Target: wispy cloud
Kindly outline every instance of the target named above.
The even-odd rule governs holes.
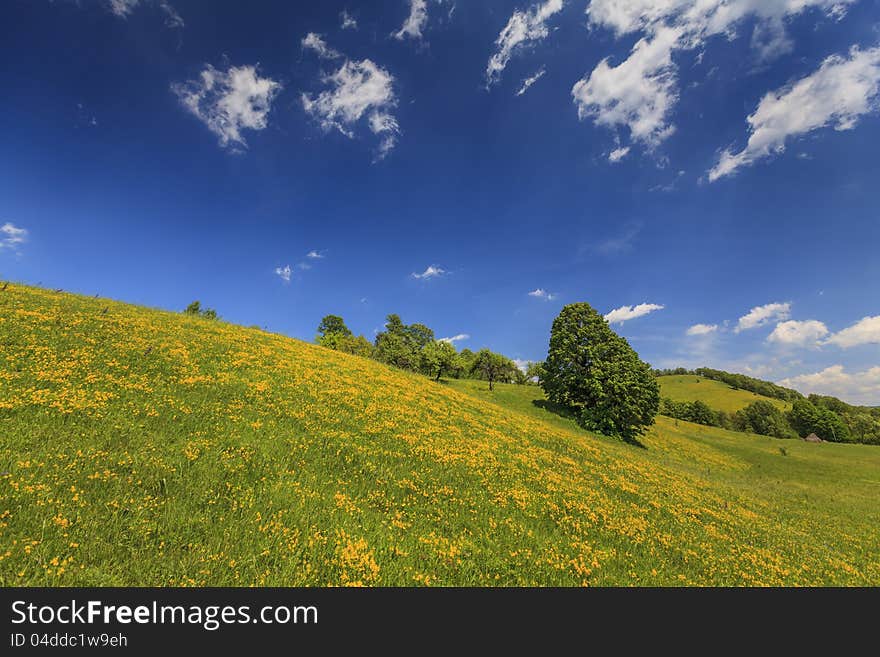
[[[337,59],[343,57],[340,52],[328,46],[328,45],[321,35],[310,31],[301,41],[301,46],[303,50],[310,50],[316,53],[321,59]]]
[[[595,248],[596,251],[605,255],[616,255],[631,250],[636,239],[644,226],[641,222],[630,222],[624,225],[620,233],[601,242]]]
[[[248,146],[242,134],[244,130],[260,131],[266,128],[272,102],[282,87],[280,83],[267,77],[260,77],[255,66],[230,67],[225,71],[218,70],[207,64],[198,78],[184,83],[175,83],[170,87],[183,106],[196,117],[218,137],[220,145],[235,151]]]
[[[430,265],[421,273],[412,272],[411,276],[412,278],[425,280],[439,277],[448,273],[446,270],[439,266],[435,265]]]
[[[5,222],[0,228],[0,250],[4,249],[8,249],[17,251],[19,247],[27,241],[28,237],[28,230],[15,225],[10,222]]]
[[[277,267],[275,270],[275,274],[281,278],[285,283],[289,283],[291,281],[292,269],[289,264],[282,267]]]
[[[105,6],[116,16],[122,18],[127,18],[138,6],[149,5],[157,6],[165,15],[165,23],[168,28],[180,29],[184,27],[184,22],[181,16],[171,4],[166,0],[104,0]]]
[[[528,296],[536,298],[543,299],[549,301],[555,300],[558,296],[558,294],[549,292],[542,288],[538,288],[534,290],[529,292],[528,291]]]
[[[542,67],[540,70],[533,75],[523,80],[523,82],[520,88],[515,95],[517,96],[521,96],[536,82],[546,73],[546,69]]]
[[[665,305],[649,303],[643,303],[633,306],[622,306],[611,311],[605,315],[605,319],[611,324],[622,324],[627,321],[645,316],[653,312],[664,309]]]
[[[468,340],[471,336],[468,334],[457,334],[457,335],[449,337],[440,338],[438,341],[441,342],[446,342],[452,344],[456,342]]]
[[[392,34],[395,39],[402,40],[408,38],[416,40],[421,40],[423,36],[423,31],[428,22],[427,0],[409,0],[409,14],[400,29]]]
[[[487,87],[499,80],[511,57],[518,51],[547,37],[550,31],[546,23],[550,18],[561,10],[563,6],[563,0],[548,0],[541,4],[537,4],[524,11],[518,10],[513,13],[495,41],[495,52],[488,61],[486,72]]]
[[[317,250],[310,250],[306,255],[307,258],[312,259],[322,259],[326,256]]]
[[[346,30],[350,29],[353,30],[358,30],[358,25],[357,21],[347,10],[343,10],[340,14],[340,25],[341,29]]]

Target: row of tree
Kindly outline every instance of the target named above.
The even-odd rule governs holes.
[[[355,336],[339,315],[329,315],[324,317],[318,327],[316,342],[324,347],[372,359],[398,368],[423,374],[438,381],[444,376],[455,378],[473,378],[487,381],[490,391],[496,382],[525,384],[536,380],[540,365],[531,362],[525,370],[520,369],[511,359],[486,349],[475,352],[468,349],[458,351],[450,341],[437,340],[433,330],[426,325],[418,323],[406,325],[397,314],[389,314],[386,319],[384,330],[378,333],[372,343],[361,335]]]
[[[665,398],[661,400],[660,413],[667,416],[700,424],[779,438],[805,437],[814,434],[824,440],[832,442],[852,442],[880,444],[880,419],[868,413],[842,414],[823,405],[823,398],[841,403],[835,398],[827,398],[811,395],[809,399],[801,399],[794,402],[790,411],[784,412],[768,400],[758,400],[733,414],[712,409],[702,401],[678,402]]]

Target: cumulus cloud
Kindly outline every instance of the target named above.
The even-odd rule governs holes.
[[[625,61],[613,66],[604,58],[591,73],[575,84],[571,94],[581,118],[591,117],[595,124],[615,129],[628,128],[631,140],[652,149],[674,132],[671,115],[678,99],[677,66],[672,56],[677,52],[702,47],[709,38],[716,35],[733,36],[740,25],[752,17],[757,22],[752,42],[763,60],[790,48],[784,25],[785,20],[808,9],[816,9],[829,16],[838,17],[853,0],[631,0],[592,0],[586,9],[590,26],[607,28],[619,37],[631,34],[642,34]]]
[[[356,30],[358,29],[358,25],[357,21],[347,10],[343,10],[340,14],[340,25],[341,29],[345,30],[349,29]]]
[[[794,320],[779,322],[767,339],[768,342],[791,346],[816,346],[829,332],[826,326],[823,322],[815,320],[798,321]]]
[[[750,310],[747,314],[739,318],[737,325],[734,330],[735,333],[759,327],[774,321],[780,321],[787,320],[790,316],[791,304],[787,302],[783,303],[777,302],[755,307]]]
[[[28,231],[9,222],[5,222],[0,228],[0,250],[4,249],[17,250],[19,246],[25,243],[28,237]]]
[[[430,265],[421,273],[412,272],[411,276],[416,279],[429,279],[439,277],[448,273],[448,272],[439,266],[435,265]]]
[[[716,333],[719,328],[717,324],[705,324],[700,323],[690,326],[686,331],[686,336],[704,336]]]
[[[643,303],[633,306],[622,306],[611,311],[605,315],[605,319],[611,324],[622,324],[627,321],[641,317],[653,312],[664,308],[664,305],[648,303]]]
[[[275,274],[281,278],[285,283],[289,283],[291,279],[292,269],[289,264],[282,267],[277,267],[275,270]]]
[[[382,159],[396,144],[400,131],[396,118],[390,113],[397,104],[397,98],[394,89],[394,78],[392,74],[369,59],[357,61],[346,59],[336,71],[321,78],[327,88],[317,95],[302,93],[301,100],[304,110],[315,118],[325,131],[336,129],[349,138],[354,138],[356,125],[363,119],[370,131],[380,138],[377,158]]]
[[[321,35],[310,31],[301,41],[301,47],[305,50],[313,50],[320,58],[327,59],[337,59],[343,57],[340,52],[328,46],[328,45]]]
[[[551,293],[547,291],[542,288],[538,288],[534,290],[527,293],[529,296],[542,299],[549,301],[556,299],[558,295],[555,293]]]
[[[423,31],[428,21],[427,0],[409,0],[410,12],[400,29],[391,35],[396,39],[401,40],[408,38],[416,40],[420,40],[423,35]]]
[[[538,72],[524,80],[520,88],[515,95],[519,96],[523,95],[526,91],[546,73],[546,69],[542,67]]]
[[[446,342],[452,344],[456,343],[455,342],[467,340],[470,338],[469,334],[457,334],[457,335],[449,337],[440,338],[438,341],[441,342]]]
[[[499,80],[511,57],[517,52],[528,46],[544,39],[549,35],[548,20],[562,9],[564,0],[546,0],[546,2],[537,4],[524,11],[518,10],[513,13],[495,41],[496,50],[488,62],[486,72],[487,85],[491,85]]]
[[[282,87],[280,83],[267,77],[260,77],[255,66],[230,67],[225,71],[218,70],[208,64],[197,79],[182,83],[175,83],[170,87],[183,106],[209,128],[218,137],[220,146],[238,150],[247,146],[242,130],[264,130],[267,126],[272,102]]]
[[[864,317],[853,325],[838,332],[829,337],[824,344],[831,344],[844,348],[844,349],[867,344],[880,344],[880,315]]]
[[[623,126],[628,127],[632,139],[653,147],[657,145],[673,132],[674,128],[668,121],[669,112],[678,98],[676,75],[671,56],[673,49],[683,35],[679,28],[661,28],[650,38],[642,38],[634,45],[629,57],[617,66],[611,66],[608,57],[599,62],[590,75],[576,82],[571,92],[581,120],[590,117],[598,125],[614,129]]]
[[[863,371],[850,373],[841,365],[833,365],[821,371],[787,378],[777,382],[783,386],[793,388],[805,394],[811,393],[834,396],[853,404],[868,405],[880,405],[880,366],[873,367]]]
[[[764,96],[753,114],[748,117],[749,139],[744,149],[736,153],[729,150],[723,151],[718,162],[709,172],[709,180],[714,181],[756,161],[784,152],[788,139],[830,126],[839,131],[852,129],[863,115],[877,110],[880,87],[880,47],[866,50],[853,47],[847,57],[833,55],[825,59],[817,70],[808,76]]]

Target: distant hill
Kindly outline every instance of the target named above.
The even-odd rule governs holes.
[[[879,505],[880,451],[873,447],[781,441],[659,418],[640,448],[584,431],[548,402],[537,386],[505,386],[490,396],[481,381],[437,382],[365,359],[277,335],[209,319],[11,284],[0,297],[0,585],[270,585],[287,586],[362,585],[880,585]]]
[[[667,375],[657,377],[661,392],[661,396],[680,402],[702,401],[713,409],[733,413],[744,408],[755,401],[764,400],[773,404],[781,410],[787,410],[791,409],[791,403],[782,400],[764,396],[756,393],[741,389],[736,389],[725,383],[696,375]]]

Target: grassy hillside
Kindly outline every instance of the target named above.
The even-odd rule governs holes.
[[[573,423],[533,403],[537,387],[502,388],[490,398],[473,382],[437,383],[365,360],[256,330],[106,301],[11,285],[0,297],[0,585],[375,585],[880,584],[880,450],[865,446],[817,445],[776,441],[662,420],[640,449],[581,431]]]
[[[713,409],[733,413],[758,400],[768,401],[782,410],[787,410],[791,409],[791,404],[782,400],[767,397],[745,390],[737,390],[724,383],[699,376],[688,375],[661,376],[657,379],[661,389],[661,396],[677,401],[702,401]]]

